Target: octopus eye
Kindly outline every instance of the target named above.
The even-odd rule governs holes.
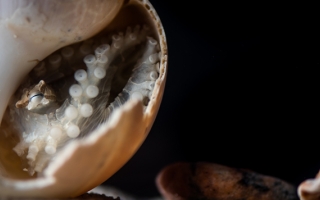
[[[36,93],[31,95],[30,95],[28,107],[27,106],[28,110],[31,110],[38,106],[41,102],[44,96],[42,93]]]
[[[30,102],[39,104],[43,98],[45,96],[41,93],[36,93],[38,94],[34,94],[30,96],[29,101]]]

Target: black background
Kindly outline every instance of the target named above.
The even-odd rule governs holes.
[[[260,173],[277,177],[296,185],[308,178],[314,177],[320,168],[319,131],[319,75],[320,49],[319,12],[316,5],[297,4],[249,3],[219,3],[212,1],[191,1],[176,2],[168,0],[150,0],[162,20],[167,38],[169,54],[168,75],[162,103],[154,125],[146,140],[131,160],[104,184],[116,187],[126,192],[142,197],[151,197],[159,194],[155,185],[155,177],[163,167],[178,161],[196,162],[201,161],[213,162],[229,166],[251,169]]]

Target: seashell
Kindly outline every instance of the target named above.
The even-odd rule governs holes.
[[[320,170],[316,175],[316,176],[317,177],[308,179],[299,184],[298,189],[298,194],[300,199],[303,200],[318,200],[320,197]]]
[[[6,1],[0,0],[0,44],[1,48],[0,87],[0,121],[0,197],[50,197],[59,198],[79,196],[97,186],[109,178],[130,159],[146,138],[156,117],[162,99],[167,73],[167,47],[165,33],[159,17],[150,2],[146,0],[131,0],[127,1],[115,0],[86,0],[54,1],[46,0]]]

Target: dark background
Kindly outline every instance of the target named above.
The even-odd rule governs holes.
[[[129,162],[105,183],[140,197],[150,197],[159,195],[155,183],[155,178],[161,169],[170,164],[180,161],[193,162],[204,161],[222,164],[233,167],[245,168],[283,179],[297,186],[304,180],[315,176],[320,168],[319,131],[319,75],[320,49],[319,12],[316,5],[296,4],[248,4],[218,3],[210,0],[210,6],[204,1],[183,1],[179,3],[168,0],[150,0],[162,20],[167,38],[169,54],[168,75],[163,100],[154,125],[145,142]]]

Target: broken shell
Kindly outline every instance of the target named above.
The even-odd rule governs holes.
[[[116,1],[111,0],[101,1],[30,1],[23,2],[23,5],[12,4],[5,13],[2,5],[8,1],[1,1],[0,30],[0,45],[3,52],[0,56],[2,61],[0,77],[5,84],[0,84],[0,113],[1,117],[0,142],[0,196],[33,197],[74,197],[82,194],[102,183],[111,176],[129,160],[140,146],[149,132],[157,114],[163,94],[167,70],[167,48],[165,34],[160,19],[150,2],[146,0]],[[75,8],[62,17],[54,12],[46,13],[46,9],[55,10],[70,8],[73,4]],[[83,17],[73,22],[66,21],[77,14]],[[76,24],[75,29],[70,30],[70,24]]]

